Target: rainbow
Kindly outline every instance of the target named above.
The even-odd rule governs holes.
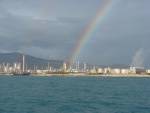
[[[87,28],[83,34],[78,42],[78,43],[73,52],[70,59],[70,64],[71,68],[74,62],[75,64],[75,62],[78,58],[78,57],[82,50],[84,46],[87,41],[92,35],[92,34],[98,26],[102,21],[102,19],[103,21],[106,15],[108,11],[109,13],[109,11],[115,2],[117,0],[107,0],[107,1],[102,8],[101,7],[97,14],[92,20],[89,24]]]

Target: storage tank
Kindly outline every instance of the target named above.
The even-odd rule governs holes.
[[[102,68],[98,68],[98,74],[103,74],[103,69]]]
[[[129,74],[129,69],[121,69],[121,74]]]
[[[117,68],[115,69],[114,70],[114,74],[120,74],[121,70]]]
[[[147,71],[147,75],[148,73],[150,76],[150,69],[148,69]]]

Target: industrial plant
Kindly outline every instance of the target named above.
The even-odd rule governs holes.
[[[66,75],[64,76],[71,75],[88,76],[106,75],[118,75],[122,76],[127,75],[150,75],[150,69],[146,69],[143,67],[132,67],[123,69],[121,68],[112,68],[108,67],[106,68],[94,67],[90,69],[87,69],[87,66],[85,62],[84,62],[82,67],[81,64],[79,61],[78,60],[75,64],[75,70],[65,59],[61,67],[58,69],[52,68],[54,67],[49,65],[51,64],[48,62],[46,67],[42,69],[38,69],[36,65],[34,65],[33,69],[28,69],[28,67],[27,63],[25,59],[25,55],[23,53],[22,58],[22,62],[14,62],[13,66],[12,66],[8,63],[6,63],[0,64],[0,75],[21,75],[19,76],[28,75],[40,75],[51,76],[55,75],[54,76],[58,75],[61,76]]]

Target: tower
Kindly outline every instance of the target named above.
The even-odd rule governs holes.
[[[66,60],[64,60],[63,65],[63,71],[66,72],[67,68]]]
[[[48,70],[47,68],[48,72],[50,70],[50,66],[48,61]]]
[[[84,61],[84,71],[86,71],[86,63]]]
[[[80,70],[79,65],[80,65],[78,60],[77,64],[78,70],[77,68],[78,72]]]
[[[25,55],[23,53],[23,73],[25,70]]]
[[[78,63],[76,61],[76,70],[78,70]]]

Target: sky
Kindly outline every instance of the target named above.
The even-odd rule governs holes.
[[[69,60],[75,48],[81,39],[84,32],[89,24],[105,4],[107,0],[0,0],[0,53],[18,52],[23,53],[37,57],[52,60],[61,60],[65,59]],[[110,8],[108,12],[106,12],[105,16],[102,20],[84,45],[77,59],[81,62],[86,62],[90,64],[99,65],[124,64],[134,66],[150,66],[150,10],[149,3],[150,5],[150,0],[115,0],[113,5]]]

